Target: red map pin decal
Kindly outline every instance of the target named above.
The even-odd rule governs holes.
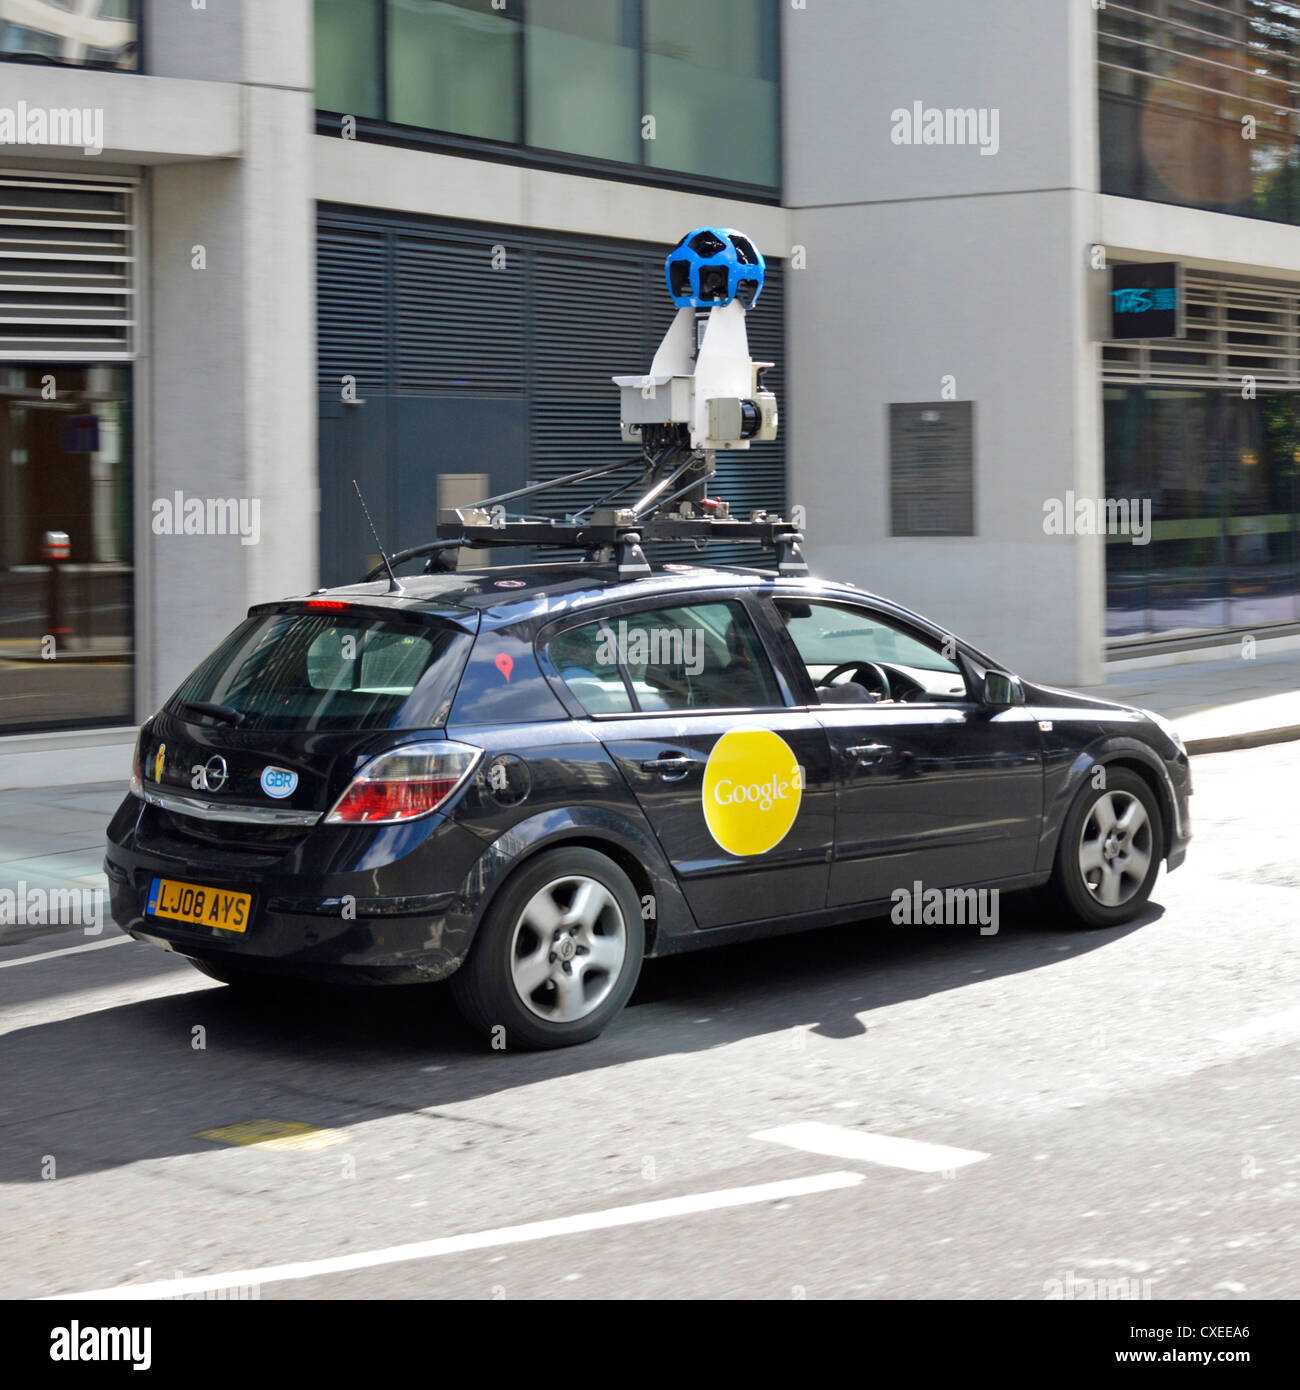
[[[511,656],[505,653],[501,653],[495,659],[495,664],[504,676],[507,682],[510,681],[513,668],[513,660]]]

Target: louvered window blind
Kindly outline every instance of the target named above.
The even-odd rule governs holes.
[[[0,360],[129,360],[135,347],[135,191],[130,181],[37,175],[0,171]]]
[[[318,268],[319,369],[322,393],[336,393],[342,375],[356,376],[358,394],[513,396],[526,402],[528,480],[534,482],[630,455],[619,434],[618,393],[610,379],[614,374],[646,371],[674,310],[664,284],[664,247],[439,221],[328,206],[319,215]],[[747,324],[754,358],[777,363],[767,379],[781,401],[781,438],[720,459],[714,492],[746,515],[752,508],[782,508],[786,502],[784,441],[790,424],[784,389],[784,305],[782,265],[769,259],[765,289]],[[753,546],[709,546],[706,559],[722,563],[764,563]],[[574,487],[547,501],[553,514],[591,500],[591,492]],[[669,547],[658,547],[657,554],[670,559]]]
[[[1103,380],[1110,382],[1176,382],[1188,385],[1242,387],[1244,377],[1253,377],[1258,387],[1300,389],[1300,285],[1188,270],[1183,276],[1187,335],[1182,339],[1107,342],[1103,346]]]

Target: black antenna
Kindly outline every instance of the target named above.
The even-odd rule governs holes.
[[[404,588],[398,580],[394,572],[392,565],[380,539],[359,486],[354,477],[353,484],[363,510],[364,515],[388,574],[390,582],[388,593],[405,593]]]

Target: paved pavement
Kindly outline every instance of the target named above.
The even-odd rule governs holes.
[[[1192,754],[1248,747],[1300,738],[1300,651],[1263,654],[1251,658],[1243,654],[1248,648],[1233,648],[1231,657],[1151,668],[1111,670],[1104,687],[1086,692],[1151,709],[1175,721]]]
[[[106,879],[102,871],[105,826],[126,792],[124,782],[51,788],[43,791],[27,789],[0,792],[0,890],[24,891],[37,888],[44,894],[61,890],[92,895],[81,900],[83,908],[100,912],[105,932],[112,930],[107,913]],[[0,932],[0,939],[9,944],[43,934],[43,925],[6,924]]]
[[[550,1055],[492,1052],[463,1031],[441,990],[301,991],[245,1002],[169,955],[106,930],[99,940],[72,931],[0,946],[0,1297],[68,1293],[186,1280],[175,1292],[278,1297],[632,1298],[1095,1297],[1238,1299],[1300,1294],[1300,1150],[1297,1145],[1300,870],[1294,851],[1298,743],[1198,758],[1193,844],[1185,867],[1159,881],[1150,910],[1134,924],[1079,933],[1008,897],[996,936],[957,927],[900,928],[879,921],[649,964],[629,1010],[596,1043]],[[101,819],[120,787],[0,799],[6,868],[44,866],[81,882]]]

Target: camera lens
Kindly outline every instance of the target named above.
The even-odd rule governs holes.
[[[728,274],[725,268],[703,268],[700,274],[700,289],[702,298],[715,299],[723,299],[727,296],[728,284]]]

